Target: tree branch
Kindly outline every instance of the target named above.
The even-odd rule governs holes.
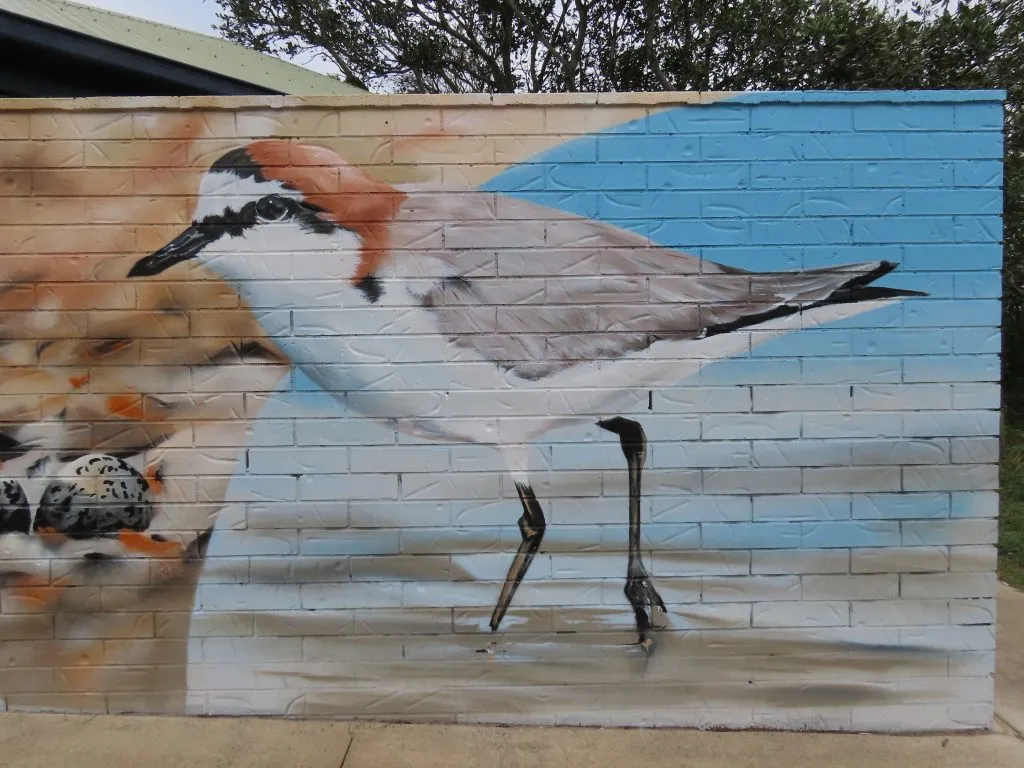
[[[491,80],[498,79],[494,76],[500,77],[500,67],[496,59],[484,49],[477,40],[451,26],[447,20],[443,6],[445,0],[440,0],[434,5],[433,9],[437,16],[435,20],[423,11],[418,0],[411,0],[411,9],[427,24],[450,35],[464,44],[480,57],[491,70]]]
[[[647,0],[645,4],[646,20],[644,46],[649,66],[663,89],[667,91],[673,89],[672,84],[662,70],[657,54],[654,47],[654,42],[658,18],[657,14],[658,4],[657,0]]]
[[[555,49],[551,39],[540,29],[533,22],[521,9],[517,0],[504,0],[530,29],[534,36],[542,42],[545,46],[547,51],[559,61],[564,67],[569,68],[569,63],[564,56]]]
[[[576,75],[582,58],[582,54],[586,38],[589,15],[589,5],[584,4],[583,0],[574,0],[578,15],[577,32],[572,57],[564,77],[567,91],[576,91]]]
[[[561,11],[551,36],[545,41],[540,41],[545,43],[545,54],[540,67],[540,74],[542,79],[546,79],[546,75],[548,67],[553,56],[558,56],[565,66],[564,58],[560,56],[550,41],[558,39],[567,16],[568,10],[568,5],[565,1],[561,3]],[[540,38],[535,32],[535,40]]]
[[[513,29],[513,12],[503,5],[500,12],[501,24],[503,33],[501,42],[503,75],[505,92],[512,93],[515,89],[515,80],[512,70],[512,49],[514,44]]]

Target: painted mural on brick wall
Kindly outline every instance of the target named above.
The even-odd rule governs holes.
[[[2,218],[2,590],[0,691],[9,709],[318,715],[503,722],[720,725],[895,729],[977,727],[990,722],[1000,279],[1001,103],[993,93],[917,94],[723,95],[702,103],[582,105],[229,108],[201,111],[11,111],[1,114]]]

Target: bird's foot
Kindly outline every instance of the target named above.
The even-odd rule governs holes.
[[[631,575],[627,579],[624,592],[634,610],[639,638],[638,643],[643,650],[649,653],[653,648],[653,642],[647,635],[651,631],[659,628],[651,621],[656,607],[663,613],[667,613],[667,608],[662,598],[654,587],[648,574],[643,570]]]

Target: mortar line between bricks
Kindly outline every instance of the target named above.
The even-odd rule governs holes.
[[[338,768],[343,768],[347,760],[348,755],[350,751],[355,738],[356,734],[350,734],[349,741],[344,752],[342,760],[339,764]]]
[[[1020,741],[1024,742],[1024,732],[1018,729],[997,712],[996,712],[994,716],[996,722],[1000,724],[1007,729]]]

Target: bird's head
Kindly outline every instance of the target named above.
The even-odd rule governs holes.
[[[236,284],[248,280],[318,279],[348,280],[371,298],[376,291],[375,276],[377,265],[390,249],[389,226],[406,194],[350,165],[329,149],[281,140],[261,140],[227,153],[217,160],[203,176],[190,226],[166,245],[135,263],[128,277],[154,276],[177,264],[194,259]]]

